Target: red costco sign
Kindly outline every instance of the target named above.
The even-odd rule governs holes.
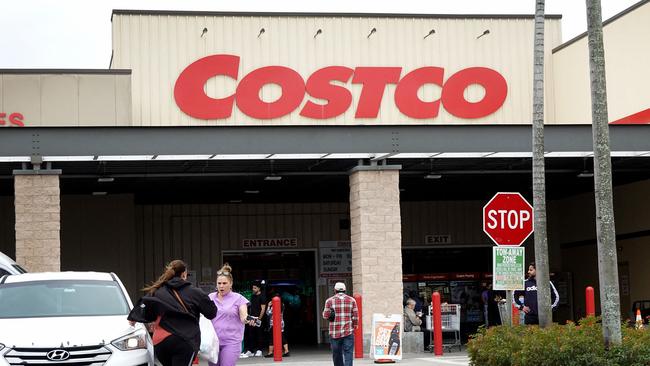
[[[499,192],[483,207],[483,230],[498,246],[519,246],[533,233],[533,207],[518,193]]]
[[[488,116],[502,107],[507,95],[507,83],[503,76],[493,69],[482,67],[472,67],[460,70],[445,79],[445,69],[440,67],[421,67],[402,76],[402,67],[362,67],[328,66],[315,71],[309,77],[306,82],[298,72],[285,66],[267,66],[253,70],[239,80],[240,56],[222,54],[204,57],[187,66],[178,77],[174,89],[174,98],[180,109],[189,116],[205,120],[230,118],[235,104],[242,113],[256,119],[274,119],[290,114],[301,106],[299,114],[304,117],[321,120],[334,118],[346,112],[353,103],[352,94],[348,88],[348,83],[361,85],[361,92],[356,105],[355,118],[377,118],[387,84],[396,84],[394,100],[396,106],[405,116],[416,119],[431,119],[437,117],[441,106],[450,114],[460,118],[473,119]],[[218,99],[208,96],[204,90],[208,80],[218,76],[225,76],[239,81],[235,90],[227,97]],[[423,101],[418,96],[418,89],[427,84],[439,85],[442,90],[439,100]],[[280,97],[275,101],[267,102],[260,97],[260,91],[266,84],[277,84],[282,90]],[[467,100],[464,95],[466,89],[476,83],[484,88],[484,95],[481,100],[474,102]],[[302,105],[306,95],[324,101],[320,104],[310,100]]]

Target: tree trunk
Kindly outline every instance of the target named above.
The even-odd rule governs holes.
[[[549,271],[546,210],[544,143],[544,25],[545,17],[544,12],[545,0],[536,0],[536,6],[534,28],[534,64],[533,87],[533,132],[532,136],[533,154],[533,196],[534,218],[534,240],[539,323],[541,327],[548,327],[552,322],[551,301]]]
[[[588,41],[590,68],[593,132],[594,172],[597,242],[598,252],[600,292],[603,332],[605,345],[608,349],[611,344],[617,345],[621,343],[621,320],[615,227],[613,208],[612,178],[609,136],[604,52],[602,26],[601,7],[600,0],[586,0],[588,29]]]

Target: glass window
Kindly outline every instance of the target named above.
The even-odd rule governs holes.
[[[0,268],[0,277],[2,277],[4,275],[10,274],[9,273],[7,270]]]
[[[55,280],[51,281],[38,281],[6,284],[0,285],[0,318],[62,317],[71,316],[91,316],[124,315],[128,314],[129,310],[128,304],[119,286],[114,282],[89,280],[85,281]]]

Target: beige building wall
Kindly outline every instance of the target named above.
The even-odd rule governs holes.
[[[48,73],[47,69],[35,73],[11,71],[6,73],[0,70],[0,111],[8,114],[19,113],[24,116],[23,122],[25,127],[64,126],[78,127],[85,126],[131,126],[131,82],[129,73],[116,71],[96,73],[54,72]]]
[[[609,120],[613,121],[650,108],[650,74],[647,70],[650,63],[650,49],[647,45],[650,34],[650,2],[639,2],[638,7],[630,12],[605,23],[603,31],[604,42]],[[591,112],[588,42],[586,35],[559,49],[554,51],[551,60],[554,66],[553,80],[555,93],[555,119],[557,123],[591,123]]]
[[[533,18],[452,16],[430,17],[363,17],[236,15],[193,14],[152,14],[125,11],[114,13],[112,18],[114,55],[112,68],[133,69],[133,123],[139,126],[267,125],[314,124],[320,125],[433,124],[512,124],[530,123],[532,112]],[[461,69],[477,66],[492,68],[504,76],[508,84],[508,96],[503,106],[494,114],[478,119],[463,119],[452,116],[442,107],[438,118],[426,120],[408,118],[397,109],[393,100],[395,85],[387,86],[377,119],[354,119],[354,113],[361,89],[361,85],[347,85],[353,96],[352,105],[344,115],[328,120],[312,120],[298,116],[300,109],[310,98],[306,96],[301,106],[290,115],[272,120],[255,120],[241,113],[235,105],[231,118],[206,121],[190,117],[182,112],[175,103],[173,93],[175,82],[181,72],[194,61],[213,54],[230,54],[240,56],[239,80],[251,71],[263,66],[280,65],[295,69],[305,80],[315,71],[326,66],[337,65],[353,68],[359,66],[402,66],[402,75],[422,66],[445,67],[445,79]],[[560,20],[556,17],[546,21],[547,78],[546,91],[547,120],[553,123],[555,94],[552,79],[554,68],[550,50],[561,43]],[[237,83],[232,79],[221,76],[209,80],[205,90],[210,97],[223,98],[233,93]],[[439,98],[441,89],[427,84],[419,91],[421,99],[431,101]],[[262,98],[268,102],[273,101],[280,95],[279,86],[267,85],[262,92]],[[483,97],[483,88],[473,85],[465,90],[466,100],[477,101]],[[432,28],[436,33],[425,38]],[[487,29],[490,33],[478,38]],[[368,36],[373,27],[377,31]],[[322,33],[314,37],[319,28]]]

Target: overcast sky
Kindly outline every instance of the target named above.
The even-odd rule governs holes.
[[[531,0],[354,0],[330,0],[324,1],[302,0],[202,0],[0,0],[0,68],[108,68],[111,50],[111,9],[155,9],[178,10],[232,11],[295,12],[353,12],[394,13],[461,14],[533,14],[535,1]],[[584,0],[546,0],[546,14],[562,14],[562,29],[564,42],[586,31],[586,8]],[[602,0],[603,21],[635,4],[638,0]]]

